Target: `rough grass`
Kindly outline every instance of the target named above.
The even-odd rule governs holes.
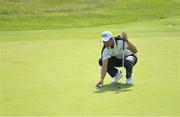
[[[135,0],[137,1],[131,0],[126,1],[120,0],[115,0],[111,1],[105,0],[99,0],[97,1],[93,0],[87,1],[89,0],[74,0],[76,1],[66,0],[68,1],[62,0],[59,1],[55,0],[48,0],[44,1],[40,0],[37,1],[31,0],[26,1],[22,0],[15,1],[7,0],[9,1],[1,0],[0,3],[0,30],[5,30],[28,29],[38,29],[61,28],[84,27],[90,27],[104,25],[121,24],[131,22],[149,20],[159,19],[163,19],[175,16],[180,14],[179,2],[175,1],[163,0],[149,0],[145,2],[141,0]]]
[[[93,0],[87,1],[89,0],[2,0],[0,1],[1,3],[0,14],[20,14],[37,13],[41,13],[45,12],[49,13],[54,13],[58,12],[61,13],[75,12],[82,11],[90,9],[104,5],[106,5],[110,3],[109,1],[105,0],[99,0],[97,1]],[[7,6],[9,7],[6,7]]]

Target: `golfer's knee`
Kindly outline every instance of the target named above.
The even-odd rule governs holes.
[[[102,58],[100,58],[98,62],[101,67],[102,65]]]
[[[133,63],[129,60],[125,59],[124,64],[124,65],[126,68],[130,68],[133,67]]]

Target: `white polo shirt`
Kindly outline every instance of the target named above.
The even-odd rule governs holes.
[[[106,47],[102,52],[102,60],[103,60],[107,59],[111,57],[115,57],[119,59],[122,59],[123,57],[123,41],[121,40],[114,41],[116,40],[114,39],[113,38],[114,42],[114,47],[113,48],[109,47]],[[125,57],[129,55],[133,54],[130,50],[126,49],[128,48],[128,46],[126,42],[124,43],[125,51],[124,53]]]

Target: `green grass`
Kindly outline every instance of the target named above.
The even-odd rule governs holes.
[[[145,115],[180,115],[178,109],[180,108],[180,104],[178,100],[180,96],[179,63],[179,33],[180,28],[179,26],[163,25],[167,22],[175,22],[177,18],[173,18],[161,21],[161,20],[151,22],[153,25],[148,26],[150,22],[139,23],[132,23],[122,26],[101,27],[77,29],[52,30],[26,31],[6,31],[0,33],[3,37],[1,46],[2,50],[2,81],[1,91],[2,105],[1,115]],[[109,85],[111,78],[108,76],[105,82],[106,86],[102,89],[99,90],[95,88],[95,84],[99,76],[99,67],[97,61],[100,53],[101,43],[99,43],[98,34],[106,28],[110,29],[116,33],[126,30],[129,34],[131,41],[135,42],[139,52],[139,61],[135,69],[135,85],[131,87],[127,87],[124,84],[122,89],[117,89],[117,85],[113,86]],[[120,83],[125,83],[124,78]],[[134,30],[133,26],[138,26]],[[72,34],[67,36],[67,33]]]
[[[0,69],[0,115],[7,115],[11,116],[16,115],[34,116],[43,115],[76,116],[153,116],[180,116],[180,102],[178,101],[180,98],[180,76],[179,72],[180,68],[180,29],[179,0],[173,0],[169,1],[163,0],[149,0],[145,2],[138,0],[130,0],[126,1],[116,0],[109,2],[110,6],[101,0],[96,3],[83,0],[78,0],[78,6],[70,0],[58,2],[54,0],[50,5],[48,0],[43,1],[37,0],[37,4],[33,4],[33,0],[28,0],[32,2],[31,8],[24,0],[17,0],[13,2],[9,0],[0,0],[1,5],[0,10],[0,23]],[[122,85],[122,89],[117,89],[118,85],[110,85],[111,79],[107,74],[105,81],[105,87],[101,89],[97,89],[95,85],[100,76],[100,68],[97,61],[99,57],[102,44],[100,41],[101,32],[105,30],[110,30],[116,35],[124,31],[129,33],[129,39],[138,47],[138,62],[134,69],[135,82],[133,86],[129,86],[125,85],[125,77],[120,82]],[[55,9],[59,9],[55,12],[47,12],[47,9]],[[139,12],[132,12],[138,5]],[[33,13],[37,8],[42,9],[46,9]],[[74,17],[70,23],[68,18]],[[73,8],[65,7],[66,5],[73,6]],[[128,16],[121,20],[115,20],[123,17]],[[96,8],[94,5],[99,5],[102,7]],[[111,9],[113,12],[106,14]],[[118,3],[122,5],[114,7]],[[9,9],[6,5],[12,5]],[[40,22],[34,17],[39,18]],[[61,18],[64,20],[55,20]],[[47,23],[45,26],[42,22]],[[120,7],[121,11],[117,11]],[[103,18],[108,16],[108,19]],[[105,5],[103,8],[101,5]],[[120,13],[123,15],[118,15]]]

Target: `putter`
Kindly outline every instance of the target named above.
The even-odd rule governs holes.
[[[125,40],[122,35],[123,46],[123,50],[122,63],[122,70],[121,70],[123,73],[124,63],[125,51]],[[122,87],[121,83],[119,87],[118,85],[118,88],[122,88]]]
[[[124,56],[125,52],[125,42],[124,38],[122,38],[123,42],[123,51],[122,64],[122,68],[124,68],[124,60],[125,54]]]

